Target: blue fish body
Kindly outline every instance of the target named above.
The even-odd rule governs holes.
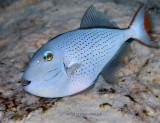
[[[111,60],[119,50],[126,41],[131,38],[137,39],[144,44],[153,47],[157,47],[156,43],[152,41],[145,27],[145,8],[144,6],[139,9],[128,29],[119,29],[114,22],[110,22],[109,18],[105,15],[103,13],[97,12],[93,6],[92,6],[87,9],[82,19],[80,28],[73,31],[67,32],[50,40],[44,45],[35,53],[22,77],[24,81],[23,86],[26,91],[37,96],[54,98],[68,96],[79,92],[89,87],[94,84],[98,76],[104,68]]]

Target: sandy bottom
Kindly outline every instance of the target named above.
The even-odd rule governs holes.
[[[131,44],[130,56],[126,57],[125,64],[119,71],[119,81],[118,85],[113,85],[105,82],[101,76],[98,79],[94,87],[82,93],[71,96],[58,99],[54,99],[40,98],[27,93],[22,89],[21,82],[21,78],[27,64],[34,52],[50,39],[59,34],[78,28],[82,17],[86,9],[92,4],[100,11],[107,12],[121,28],[127,28],[135,12],[141,4],[146,4],[154,26],[153,31],[153,35],[156,42],[160,43],[160,1],[157,0],[145,2],[141,0],[130,1],[124,0],[91,0],[78,0],[80,1],[72,0],[61,0],[57,1],[51,0],[44,1],[40,0],[23,0],[19,1],[15,0],[10,3],[9,0],[0,3],[0,122],[7,123],[16,122],[25,123],[23,122],[30,123],[74,123],[90,122],[97,123],[133,123],[148,122],[160,123],[160,49],[149,48],[140,44],[135,41]]]

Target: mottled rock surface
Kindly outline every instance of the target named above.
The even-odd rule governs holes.
[[[0,7],[0,122],[6,123],[11,122],[24,122],[37,123],[41,122],[46,123],[57,123],[64,122],[73,123],[77,122],[109,123],[113,122],[118,123],[126,123],[130,122],[135,123],[145,122],[160,123],[160,49],[149,48],[140,44],[135,41],[131,44],[131,49],[129,57],[126,58],[126,63],[120,70],[119,81],[120,81],[118,85],[112,85],[105,82],[101,76],[98,79],[94,87],[82,93],[67,97],[58,99],[39,98],[25,92],[21,86],[21,77],[27,65],[27,64],[34,52],[50,39],[55,36],[64,32],[78,28],[80,23],[81,18],[86,8],[93,4],[99,11],[106,12],[114,18],[112,19],[118,23],[119,27],[127,28],[135,12],[141,4],[146,4],[154,26],[153,30],[155,41],[160,44],[160,0],[137,0],[133,1],[121,0],[76,0],[48,0],[44,1],[40,0],[23,0],[19,1],[1,0]]]

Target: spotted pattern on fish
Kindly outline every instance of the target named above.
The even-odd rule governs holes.
[[[65,62],[66,66],[69,67],[71,62],[71,64],[76,63],[83,63],[80,68],[79,68],[74,72],[75,74],[74,79],[72,79],[73,75],[70,75],[69,77],[71,81],[69,83],[76,83],[75,79],[80,81],[83,77],[84,82],[88,80],[92,80],[93,83],[97,76],[101,71],[107,62],[112,58],[115,53],[119,48],[123,42],[123,40],[119,42],[118,38],[123,34],[121,30],[117,29],[118,30],[112,29],[106,29],[96,28],[94,29],[80,29],[63,34],[61,37],[58,37],[53,40],[61,42],[57,47],[64,52]],[[115,49],[114,53],[113,49]]]

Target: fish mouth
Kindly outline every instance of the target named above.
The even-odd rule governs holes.
[[[29,80],[22,80],[22,86],[26,86],[30,84],[32,82]]]

